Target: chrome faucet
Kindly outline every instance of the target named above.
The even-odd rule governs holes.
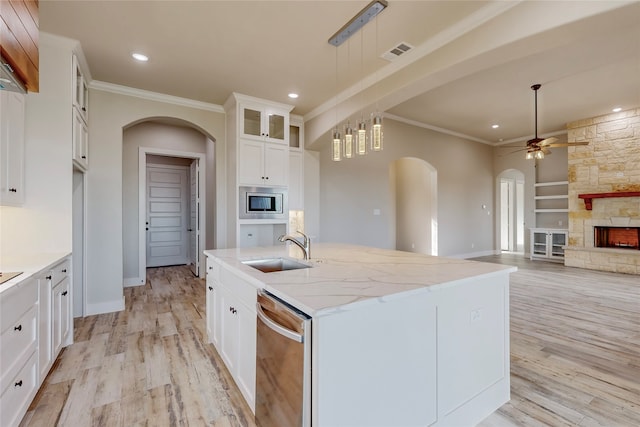
[[[302,231],[297,230],[297,232],[303,236],[303,244],[296,238],[289,235],[282,235],[277,239],[282,242],[290,241],[298,246],[302,251],[304,256],[304,260],[310,260],[310,240],[308,236],[301,232]]]

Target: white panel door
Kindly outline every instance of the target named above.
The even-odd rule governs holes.
[[[188,233],[189,209],[187,171],[187,167],[173,167],[147,166],[147,246],[146,250],[147,260],[147,267],[153,267],[173,265],[183,265],[188,263]]]
[[[199,206],[200,202],[199,195],[199,167],[198,160],[194,160],[190,166],[190,208],[189,245],[189,259],[191,271],[195,276],[199,276],[200,260],[199,238],[200,234],[200,229]]]

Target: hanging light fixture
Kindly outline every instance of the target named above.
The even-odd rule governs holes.
[[[339,132],[337,127],[336,127],[333,132],[332,149],[332,160],[335,161],[341,161],[342,157],[341,140],[340,132]]]
[[[353,149],[354,131],[351,127],[350,122],[347,122],[344,131],[343,147],[344,149],[344,158],[349,159],[353,157]]]
[[[371,151],[381,151],[383,148],[383,140],[382,121],[382,117],[378,111],[372,115],[371,124]]]
[[[382,115],[378,110],[376,104],[376,112],[370,115],[370,135],[367,129],[367,124],[364,113],[361,113],[361,118],[356,123],[356,129],[351,128],[349,121],[344,128],[344,139],[340,139],[337,121],[337,94],[336,97],[336,125],[332,133],[332,159],[339,162],[343,156],[347,159],[352,158],[355,144],[355,153],[360,156],[365,155],[369,139],[371,151],[381,151],[383,147]],[[389,5],[385,0],[373,0],[327,41],[336,47],[336,94],[338,89],[337,78],[338,69],[337,62],[337,47],[358,31],[372,19],[376,18],[376,52],[378,48],[378,36],[377,15]],[[364,74],[363,58],[364,52],[364,37],[361,32],[361,74]],[[363,93],[363,86],[359,92]]]

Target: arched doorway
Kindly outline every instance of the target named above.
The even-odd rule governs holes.
[[[185,191],[187,200],[182,202],[188,213],[181,218],[178,225],[182,230],[183,245],[188,247],[185,264],[192,264],[192,271],[200,277],[204,277],[204,268],[197,268],[205,264],[202,252],[207,247],[207,229],[213,230],[215,222],[215,207],[207,209],[207,196],[215,187],[214,158],[214,139],[199,128],[188,122],[170,118],[149,118],[129,125],[123,129],[122,161],[123,167],[123,280],[125,286],[144,285],[148,260],[149,235],[149,188],[148,181],[149,165],[156,169],[164,168],[167,173],[185,169],[187,180]],[[167,250],[166,236],[178,234],[167,228],[165,233],[157,233],[166,240],[158,245],[158,250]],[[159,218],[163,223],[157,226],[170,226],[169,218]],[[197,224],[197,228],[190,225]]]
[[[521,171],[514,169],[509,169],[501,173],[497,178],[498,208],[498,235],[499,248],[501,252],[507,252],[524,253],[524,175]]]
[[[399,159],[392,163],[390,167],[390,181],[392,186],[391,190],[395,197],[395,221],[396,249],[406,251],[434,255],[438,255],[437,202],[437,172],[435,168],[422,159],[408,157]]]

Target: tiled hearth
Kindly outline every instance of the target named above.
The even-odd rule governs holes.
[[[580,121],[568,124],[568,141],[589,141],[589,145],[570,147],[568,152],[569,172],[569,244],[565,251],[565,265],[590,269],[635,274],[640,275],[640,250],[625,248],[599,248],[594,244],[595,236],[594,227],[620,227],[627,228],[640,227],[640,197],[609,197],[593,199],[591,211],[585,205],[585,201],[579,198],[580,194],[616,193],[640,191],[640,108]]]

